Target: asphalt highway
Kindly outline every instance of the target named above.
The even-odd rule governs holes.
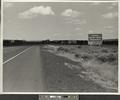
[[[111,90],[103,88],[91,81],[87,81],[83,79],[77,75],[78,71],[79,70],[73,70],[65,66],[65,63],[73,63],[77,65],[77,63],[72,61],[68,59],[63,57],[57,56],[47,51],[41,46],[23,46],[21,47],[15,47],[9,48],[11,47],[4,48],[4,52],[3,57],[4,57],[3,68],[3,91],[6,92],[116,92],[113,90]]]

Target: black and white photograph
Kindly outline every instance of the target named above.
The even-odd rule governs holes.
[[[118,2],[4,2],[3,7],[3,92],[65,92],[69,93],[73,92],[82,93],[86,92],[87,93],[97,92],[110,93],[118,93]]]

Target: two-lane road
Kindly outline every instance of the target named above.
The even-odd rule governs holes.
[[[43,91],[44,85],[44,80],[41,78],[43,78],[41,61],[40,56],[40,51],[38,46],[38,48],[34,47],[29,47],[27,48],[21,52],[20,51],[17,55],[19,56],[17,56],[10,57],[14,59],[6,60],[9,62],[4,63],[4,69],[3,67],[4,73],[4,82],[3,80],[4,86],[4,91],[36,91],[34,92],[39,91]]]
[[[114,90],[104,89],[102,88],[93,82],[91,81],[87,81],[83,79],[76,74],[79,73],[75,70],[73,70],[65,66],[65,63],[71,63],[78,64],[76,63],[71,61],[71,60],[61,57],[55,55],[43,49],[42,46],[33,46],[29,47],[23,47],[21,51],[21,48],[15,51],[12,51],[12,54],[10,53],[7,54],[13,55],[10,57],[11,56],[6,57],[7,55],[4,55],[6,58],[4,60],[5,63],[3,65],[3,91],[6,92],[97,92],[95,91],[100,92],[112,91]]]

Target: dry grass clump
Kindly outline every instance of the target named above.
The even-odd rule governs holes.
[[[104,53],[108,53],[109,52],[108,49],[102,49],[101,52]]]
[[[65,52],[69,52],[69,50],[63,47],[58,47],[57,50],[58,52],[61,51]]]
[[[83,47],[81,46],[77,46],[77,48],[81,49]]]
[[[76,59],[77,58],[80,58],[82,56],[79,54],[75,54]]]
[[[106,63],[104,62],[108,63],[111,63],[117,60],[117,58],[115,54],[111,53],[109,54],[98,55],[98,57],[96,57],[96,60],[101,63]]]
[[[92,60],[93,59],[92,55],[85,53],[87,54],[83,53],[85,54],[75,54],[75,57],[78,58],[82,59],[84,61]]]

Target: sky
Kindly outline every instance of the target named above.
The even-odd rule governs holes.
[[[117,2],[67,2],[4,2],[3,21],[3,35],[4,39],[34,40],[47,40],[45,39],[54,40],[85,40],[88,38],[88,34],[92,33],[97,34],[101,33],[102,34],[104,39],[114,39],[118,38],[118,6]]]

